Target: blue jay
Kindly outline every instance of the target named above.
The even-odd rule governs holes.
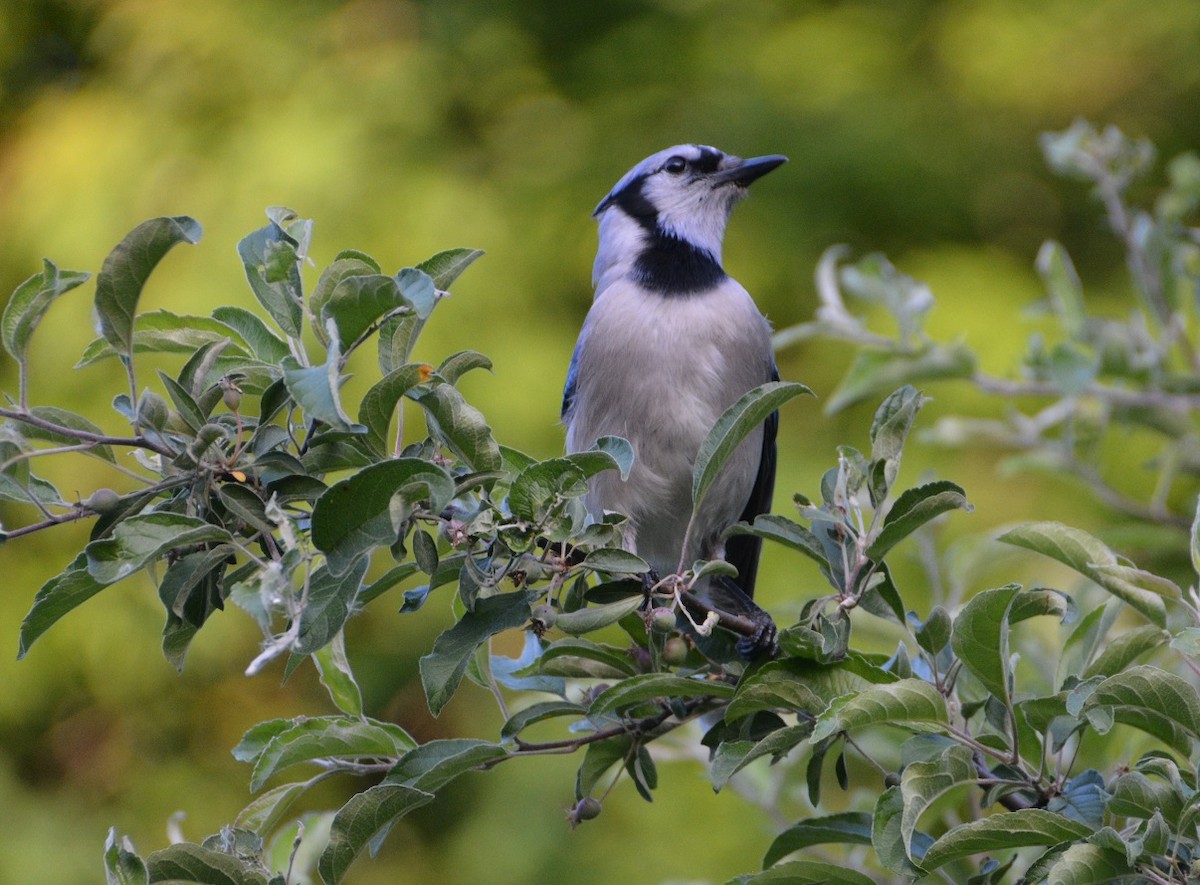
[[[722,413],[750,388],[778,378],[771,347],[769,325],[744,287],[727,275],[722,266],[722,240],[732,209],[754,181],[787,161],[778,154],[743,160],[708,146],[687,144],[660,151],[633,167],[596,207],[600,241],[592,275],[596,293],[571,359],[562,404],[569,453],[589,449],[600,436],[617,435],[630,440],[636,456],[627,481],[608,471],[594,477],[584,502],[595,519],[612,510],[629,516],[624,546],[647,561],[658,574],[671,574],[699,559],[725,558],[739,570],[736,581],[725,579],[700,589],[720,608],[751,617],[760,629],[751,644],[761,649],[774,642],[774,624],[752,600],[761,541],[748,535],[722,539],[730,525],[768,511],[774,486],[777,413],[742,443],[707,494],[685,550],[683,546],[692,506],[692,471],[699,447]]]

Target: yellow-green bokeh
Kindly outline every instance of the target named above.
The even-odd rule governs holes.
[[[343,248],[364,249],[392,270],[454,245],[487,250],[434,316],[417,355],[432,361],[466,347],[491,355],[495,374],[475,373],[462,386],[505,444],[548,458],[563,448],[557,410],[566,364],[591,293],[592,207],[629,165],[666,145],[693,140],[742,154],[787,153],[791,162],[757,186],[730,228],[725,261],[779,328],[812,318],[814,266],[825,246],[845,241],[858,253],[883,249],[902,270],[929,281],[938,300],[929,329],[939,339],[963,338],[992,373],[1010,373],[1037,321],[1022,313],[1041,293],[1032,262],[1042,238],[1057,237],[1077,256],[1087,289],[1110,311],[1125,312],[1120,260],[1084,187],[1052,178],[1038,156],[1037,134],[1085,115],[1155,140],[1167,154],[1200,144],[1199,6],[1190,0],[831,2],[668,0],[611,3],[202,0],[17,0],[0,8],[0,294],[9,292],[48,256],[63,267],[96,272],[109,248],[143,218],[193,214],[206,231],[200,245],[173,250],[147,287],[142,308],[204,314],[225,303],[255,308],[234,250],[238,238],[264,223],[263,207],[284,204],[317,221],[311,275]],[[21,663],[0,655],[0,863],[13,882],[98,882],[104,833],[114,824],[145,852],[165,844],[168,817],[185,810],[184,833],[197,840],[232,818],[248,799],[248,771],[227,752],[247,727],[266,718],[328,712],[328,701],[307,667],[281,688],[278,669],[243,677],[258,636],[246,617],[231,611],[212,619],[178,676],[159,653],[160,607],[151,582],[142,575],[111,588],[59,623]],[[661,795],[649,806],[620,786],[597,821],[568,834],[561,812],[572,796],[575,759],[526,760],[470,778],[396,828],[378,861],[360,860],[351,882],[713,881],[755,868],[777,823],[729,789],[715,797],[695,762],[663,763]],[[485,694],[467,685],[438,721],[424,710],[414,662],[451,618],[444,598],[404,618],[390,595],[350,626],[348,642],[372,714],[399,721],[419,736],[494,736],[499,721]],[[1057,519],[1103,530],[1111,517],[1066,482],[1015,479],[998,471],[1003,452],[913,447],[902,473],[911,483],[928,471],[963,484],[977,509],[949,520],[947,544],[1019,519]],[[33,402],[62,404],[116,429],[108,403],[124,382],[114,364],[68,370],[93,334],[89,284],[57,303],[36,335],[31,362]],[[866,446],[870,404],[830,417],[808,398],[784,410],[778,506],[795,490],[813,494],[839,443]],[[87,529],[69,525],[0,548],[0,642],[15,652],[18,626],[38,587],[67,563]],[[821,587],[815,568],[782,550],[768,551],[761,597],[783,621]],[[852,357],[845,345],[816,341],[780,355],[781,373],[828,397]],[[987,546],[961,558],[967,591],[1010,577],[1028,561]],[[948,414],[995,414],[1002,404],[984,401],[965,384],[944,384],[921,417],[922,426]],[[67,494],[122,480],[85,460],[54,473]],[[916,601],[928,599],[915,566],[896,572]],[[865,627],[862,636],[884,648],[896,637]],[[13,392],[16,368],[3,359],[0,382]],[[1140,462],[1129,464],[1130,482],[1151,482]],[[319,795],[332,808],[353,786]],[[5,526],[31,517],[6,506]]]

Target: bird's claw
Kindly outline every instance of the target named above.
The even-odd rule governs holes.
[[[748,660],[756,660],[761,658],[772,659],[778,655],[778,646],[777,642],[778,630],[774,622],[764,610],[760,609],[747,615],[755,624],[755,632],[738,640],[735,647],[739,655]]]

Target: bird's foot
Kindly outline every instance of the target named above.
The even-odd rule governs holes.
[[[778,630],[773,620],[766,611],[756,606],[756,611],[748,612],[743,616],[750,619],[755,625],[755,632],[738,640],[735,647],[739,655],[748,660],[755,660],[763,658],[770,659],[776,657],[778,653],[778,646],[777,642]]]

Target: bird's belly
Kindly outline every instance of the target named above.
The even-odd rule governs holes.
[[[650,317],[633,329],[618,319],[639,313],[604,309],[621,306],[601,301],[595,306],[578,358],[578,377],[574,408],[568,425],[568,451],[589,449],[599,437],[611,434],[630,440],[636,459],[626,482],[611,470],[593,478],[586,501],[594,516],[616,511],[631,517],[631,547],[661,573],[672,572],[681,562],[689,567],[693,558],[721,555],[714,547],[722,531],[738,518],[752,490],[761,448],[761,429],[756,429],[734,454],[708,494],[692,532],[688,551],[682,548],[692,510],[692,474],[699,448],[722,413],[746,391],[769,378],[769,346],[762,317],[755,310],[742,340],[730,340],[730,316],[711,317],[711,306],[674,303],[671,317]]]

